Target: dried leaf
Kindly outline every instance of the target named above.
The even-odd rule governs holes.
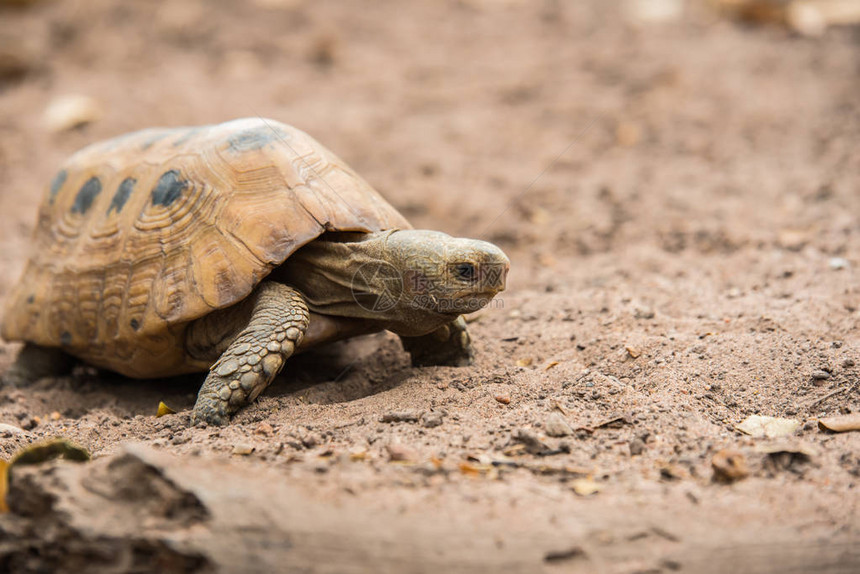
[[[69,460],[81,462],[90,460],[90,455],[86,449],[66,439],[57,438],[46,441],[32,444],[20,451],[14,456],[9,464],[10,469],[16,465],[38,464],[44,462],[57,458],[63,458]]]
[[[544,369],[546,372],[559,364],[559,361],[551,361]]]
[[[467,462],[463,462],[458,465],[458,467],[461,473],[470,476],[476,477],[487,473],[492,470],[492,466],[486,465],[479,465],[471,464]]]
[[[57,438],[42,442],[32,444],[17,453],[9,462],[0,460],[0,514],[8,512],[8,506],[6,500],[11,469],[16,465],[28,465],[41,463],[57,458],[63,458],[69,460],[81,462],[90,460],[90,455],[87,450],[66,439]]]
[[[0,460],[0,514],[5,513],[9,511],[6,501],[6,496],[8,489],[8,463],[4,460]]]
[[[572,489],[577,495],[584,496],[588,496],[596,493],[602,489],[600,485],[589,478],[574,479],[570,484]]]
[[[356,451],[350,452],[349,457],[351,461],[361,461],[368,460],[370,457],[366,449],[361,451]]]
[[[163,402],[159,402],[157,410],[156,417],[158,418],[162,417],[166,415],[175,414],[176,412],[175,410],[168,406]]]
[[[634,359],[638,358],[641,354],[641,351],[638,349],[630,346],[626,346],[625,348],[629,356]]]
[[[533,360],[530,356],[525,358],[521,358],[516,361],[516,365],[519,367],[527,367],[533,364]]]
[[[820,429],[835,432],[847,432],[860,430],[860,413],[853,413],[846,415],[829,417],[819,420],[818,424]]]
[[[765,437],[770,438],[774,438],[793,434],[801,425],[800,421],[794,419],[790,419],[757,415],[751,415],[741,423],[734,427],[739,431],[757,438]]]

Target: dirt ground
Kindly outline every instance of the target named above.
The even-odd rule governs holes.
[[[8,293],[22,269],[38,203],[60,160],[90,142],[146,127],[202,124],[258,115],[298,126],[332,148],[419,227],[494,241],[512,258],[507,291],[470,321],[477,362],[469,368],[412,368],[396,337],[378,333],[293,359],[271,389],[224,428],[187,427],[201,377],[139,382],[80,366],[73,377],[41,380],[32,387],[1,390],[0,447],[6,458],[33,441],[60,435],[92,452],[91,464],[51,463],[16,472],[10,499],[13,512],[0,516],[0,571],[503,572],[860,572],[860,433],[831,434],[818,429],[818,418],[860,410],[860,256],[860,32],[837,27],[816,38],[799,37],[778,26],[752,26],[722,17],[701,3],[686,2],[682,14],[660,23],[637,21],[622,2],[481,0],[364,3],[296,0],[126,2],[54,0],[0,11],[0,297]],[[50,102],[68,93],[94,97],[102,114],[86,127],[54,133],[42,121]],[[757,439],[734,428],[753,414],[795,419],[800,427],[786,437]],[[726,483],[714,470],[729,452],[749,475]],[[12,363],[19,344],[1,344],[0,371]],[[160,400],[180,412],[156,419]]]

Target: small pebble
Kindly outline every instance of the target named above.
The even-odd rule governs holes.
[[[642,439],[637,438],[633,438],[628,444],[631,456],[635,456],[639,455],[643,453],[645,449],[645,444]]]
[[[826,371],[822,370],[816,370],[812,372],[811,376],[813,380],[828,380],[832,375]]]
[[[443,424],[443,415],[439,412],[426,412],[421,417],[421,421],[422,425],[426,428],[432,428],[440,426]]]
[[[393,462],[411,462],[416,460],[417,456],[414,450],[404,445],[397,443],[386,445],[386,450],[389,456],[389,460]]]
[[[503,394],[498,394],[494,397],[496,401],[500,403],[505,405],[510,404],[511,400],[511,399],[510,395],[506,393],[501,393]]]
[[[749,474],[747,463],[743,454],[738,451],[727,449],[723,449],[714,454],[712,461],[712,467],[714,472],[713,479],[718,482],[730,483],[747,477]]]
[[[545,423],[545,430],[547,435],[551,437],[563,437],[570,436],[574,433],[572,429],[562,416],[558,413],[552,413],[547,419]]]
[[[828,264],[831,269],[836,270],[841,270],[846,268],[850,265],[847,259],[840,257],[834,257],[829,260]]]
[[[384,423],[407,422],[418,422],[421,413],[416,411],[401,411],[397,412],[390,412],[383,414],[378,421]]]
[[[245,456],[250,454],[254,451],[254,447],[247,443],[240,443],[233,446],[232,454]]]

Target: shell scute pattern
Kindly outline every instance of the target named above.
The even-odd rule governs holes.
[[[410,227],[406,220],[337,157],[302,131],[271,120],[245,119],[207,127],[149,129],[90,146],[71,156],[50,182],[42,204],[32,242],[33,252],[22,278],[8,298],[2,331],[3,338],[66,347],[85,360],[132,376],[155,376],[200,370],[209,366],[186,355],[183,345],[184,330],[190,321],[243,299],[273,269],[297,249],[327,230],[375,231]]]

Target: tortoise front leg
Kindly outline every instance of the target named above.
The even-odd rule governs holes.
[[[470,339],[464,318],[460,316],[454,321],[426,335],[415,337],[400,336],[405,350],[410,353],[413,366],[430,366],[434,365],[455,366],[467,366],[473,363],[473,352]]]
[[[211,314],[195,322],[189,329],[186,344],[190,354],[200,356],[227,346],[218,360],[212,366],[199,392],[192,416],[192,424],[202,421],[216,425],[227,424],[230,415],[251,402],[268,386],[300,343],[308,327],[309,315],[307,306],[301,294],[293,288],[275,282],[263,282],[249,298],[238,306]]]

